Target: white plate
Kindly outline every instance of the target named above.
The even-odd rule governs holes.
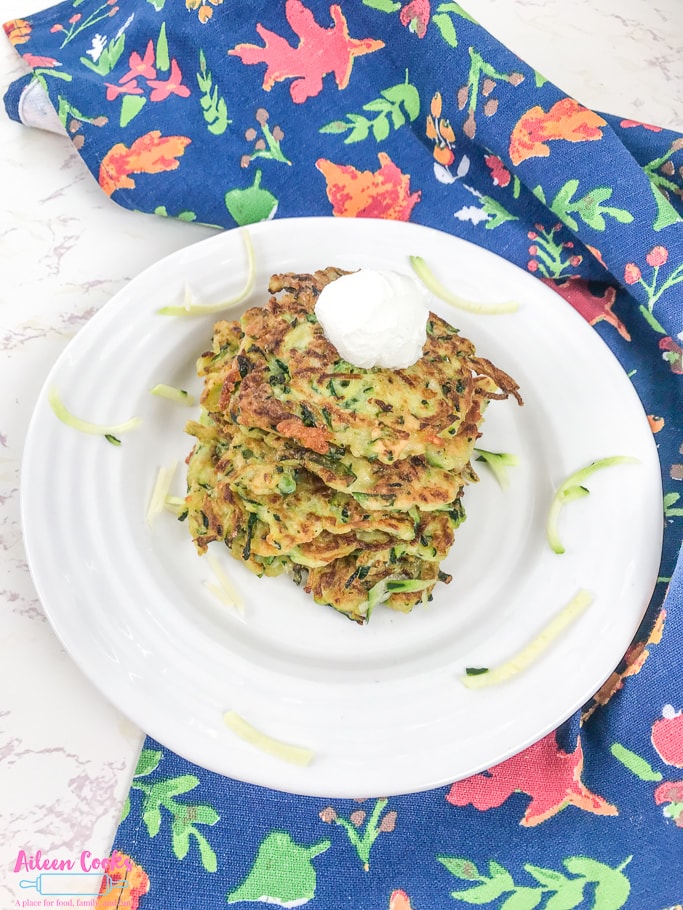
[[[216,599],[202,584],[213,576],[206,559],[197,557],[185,526],[166,513],[148,528],[145,513],[158,467],[179,460],[173,493],[184,495],[183,460],[192,445],[182,428],[195,411],[148,394],[160,382],[200,391],[194,359],[210,345],[213,317],[176,318],[157,315],[159,306],[181,303],[186,282],[200,302],[213,302],[235,293],[245,280],[245,253],[239,231],[229,231],[172,255],[136,278],[81,330],[55,365],[40,396],[29,429],[23,467],[23,523],[31,571],[46,612],[64,646],[91,680],[123,713],[159,741],[199,765],[246,781],[303,794],[352,797],[407,792],[441,785],[496,764],[553,730],[596,691],[622,657],[641,619],[656,581],[662,536],[660,473],[656,450],[640,401],[612,353],[576,312],[545,285],[497,256],[446,234],[406,223],[314,218],[278,221],[251,226],[259,275],[249,305],[265,301],[268,276],[277,271],[310,271],[323,266],[392,268],[409,273],[408,255],[422,255],[453,290],[485,302],[514,298],[521,304],[515,315],[470,315],[434,300],[433,309],[475,342],[477,350],[517,379],[527,403],[491,402],[480,446],[520,456],[506,493],[482,466],[480,483],[469,487],[464,500],[468,517],[444,566],[454,577],[450,586],[438,585],[433,602],[407,616],[379,608],[365,628],[314,602],[287,578],[258,579],[214,544],[247,606],[245,619]],[[469,692],[458,679],[466,666],[494,666],[520,649],[582,587],[592,591],[593,605],[528,671],[503,686]],[[561,517],[566,554],[554,555],[544,539],[544,523],[554,487],[569,474],[599,457],[633,455],[640,463],[616,466],[590,479],[591,496],[570,504]],[[222,720],[230,708],[273,737],[313,749],[316,758],[306,769],[287,764],[237,739]],[[144,422],[116,447],[63,425],[50,410],[46,390],[55,385],[73,413],[103,424],[138,415]]]

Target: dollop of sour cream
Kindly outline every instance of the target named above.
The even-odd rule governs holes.
[[[315,314],[327,337],[343,359],[358,367],[365,368],[380,367],[394,369],[405,368],[413,364],[421,357],[427,334],[429,292],[412,277],[388,270],[362,269],[336,279],[324,287],[316,303]]]

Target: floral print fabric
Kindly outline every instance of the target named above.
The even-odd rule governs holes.
[[[560,729],[490,771],[437,790],[408,796],[351,801],[296,797],[218,777],[146,740],[115,841],[127,908],[189,910],[255,903],[292,907],[432,910],[471,904],[503,910],[618,910],[666,910],[683,901],[683,688],[679,666],[683,632],[683,566],[676,566],[681,541],[683,462],[681,375],[683,371],[683,138],[659,127],[589,110],[557,88],[491,37],[456,2],[428,0],[286,0],[280,3],[210,0],[69,0],[45,12],[4,24],[7,36],[32,69],[103,192],[124,207],[229,228],[275,217],[322,215],[410,220],[466,238],[507,258],[553,288],[601,334],[635,384],[658,444],[664,489],[665,542],[659,581],[641,629],[622,662],[587,706]],[[112,906],[104,887],[97,906]]]

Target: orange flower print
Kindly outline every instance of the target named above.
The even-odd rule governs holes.
[[[550,155],[549,141],[562,140],[573,142],[593,141],[602,138],[602,127],[607,125],[605,120],[597,114],[581,105],[573,99],[566,98],[557,102],[546,112],[538,105],[524,113],[513,129],[510,141],[509,152],[512,163],[516,166],[531,157],[546,157]]]
[[[355,217],[378,218],[407,221],[421,196],[420,192],[410,193],[410,176],[402,173],[386,153],[379,153],[380,168],[376,171],[359,171],[351,165],[340,165],[323,158],[316,160],[316,166],[326,179],[328,200],[333,204],[333,215],[343,217]]]
[[[454,131],[449,121],[442,116],[442,95],[437,91],[432,98],[430,105],[430,112],[427,116],[426,123],[426,137],[434,142],[433,155],[436,162],[444,167],[448,167],[454,162],[455,156],[453,150],[456,140]]]
[[[150,880],[144,868],[133,861],[131,857],[118,851],[114,851],[107,869],[108,874],[114,885],[123,882],[127,883],[115,901],[113,898],[112,889],[108,888],[108,879],[104,878],[93,910],[112,910],[116,906],[124,907],[128,910],[138,910],[141,898],[150,891]],[[117,889],[114,894],[119,894]]]
[[[176,169],[179,165],[178,158],[183,155],[187,145],[191,143],[191,139],[183,136],[173,136],[163,137],[157,129],[139,137],[128,147],[122,143],[118,143],[109,150],[102,160],[99,173],[99,183],[104,192],[110,196],[118,189],[135,188],[136,185],[130,174],[152,174]]]
[[[29,41],[32,28],[31,24],[27,21],[22,19],[14,19],[4,23],[3,28],[11,44],[14,46],[25,43]]]
[[[185,5],[188,10],[197,10],[198,18],[201,23],[205,24],[213,17],[213,6],[219,6],[224,0],[185,0]]]

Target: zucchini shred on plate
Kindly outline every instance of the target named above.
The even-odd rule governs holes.
[[[268,304],[247,310],[239,321],[217,321],[211,348],[198,359],[198,374],[204,379],[200,421],[190,421],[186,431],[197,439],[188,459],[188,527],[200,554],[213,542],[223,541],[233,556],[261,577],[287,573],[320,603],[329,605],[359,623],[366,622],[377,602],[404,613],[429,599],[437,581],[451,581],[439,568],[454,541],[454,531],[465,517],[461,499],[465,485],[477,479],[470,462],[488,401],[513,396],[522,404],[516,382],[476,353],[473,344],[431,312],[422,357],[408,369],[359,368],[342,359],[325,335],[314,313],[315,303],[323,287],[347,272],[329,267],[313,274],[280,274],[270,278]]]

